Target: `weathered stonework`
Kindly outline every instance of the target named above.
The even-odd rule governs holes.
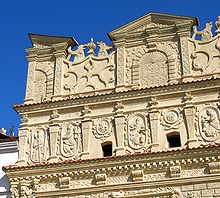
[[[65,37],[52,37],[37,35],[30,35],[33,47],[27,50],[29,67],[25,103],[14,107],[23,120],[19,131],[19,159],[16,166],[4,167],[11,181],[11,192],[13,197],[101,198],[114,197],[185,198],[220,197],[220,107],[219,103],[220,73],[219,63],[220,51],[220,20],[216,21],[216,35],[212,36],[212,26],[209,22],[203,31],[198,31],[196,27],[198,23],[195,18],[174,16],[150,13],[109,33],[113,46],[108,46],[102,41],[96,43],[93,39],[87,44],[80,45],[76,47],[77,43],[73,39]],[[94,53],[98,46],[98,54]],[[202,40],[197,40],[200,35]]]

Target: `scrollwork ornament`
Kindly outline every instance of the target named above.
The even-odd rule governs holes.
[[[93,122],[93,133],[95,137],[95,138],[104,140],[106,138],[110,136],[111,136],[113,128],[112,126],[112,122],[110,118],[100,118],[102,119],[98,119]]]
[[[180,109],[169,109],[169,110],[162,112],[161,122],[161,126],[162,125],[164,126],[164,130],[177,129],[178,129],[180,124],[182,123],[183,119],[183,117],[181,113]]]
[[[198,118],[199,124],[199,130],[202,137],[205,141],[209,141],[220,142],[220,117],[219,110],[214,106],[209,105],[202,108],[199,113],[199,120]]]

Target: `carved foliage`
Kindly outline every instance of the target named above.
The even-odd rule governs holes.
[[[98,139],[102,139],[103,140],[108,137],[111,136],[111,135],[113,131],[112,120],[109,118],[99,118],[101,119],[94,120],[93,125],[93,132],[94,136]]]
[[[49,148],[48,143],[48,132],[46,128],[35,128],[31,130],[30,151],[30,160],[35,163],[39,163],[47,161]]]
[[[140,113],[136,113],[128,116],[127,123],[127,142],[129,147],[135,150],[141,149],[143,148],[147,148],[149,145],[150,138],[149,137],[149,128],[146,121],[146,117],[142,114]]]
[[[61,131],[60,140],[60,154],[65,158],[72,158],[74,159],[78,157],[80,150],[81,152],[82,142],[82,138],[80,124],[75,122],[71,122],[69,123],[64,123]]]

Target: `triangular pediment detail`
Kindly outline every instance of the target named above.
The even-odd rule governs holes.
[[[163,14],[151,13],[148,14],[143,16],[129,23],[114,30],[110,32],[109,33],[110,38],[114,38],[114,35],[121,34],[128,34],[130,33],[143,31],[150,28],[156,27],[163,28],[167,27],[171,27],[175,25],[182,24],[189,24],[191,25],[189,26],[198,25],[198,22],[196,18],[179,16]]]

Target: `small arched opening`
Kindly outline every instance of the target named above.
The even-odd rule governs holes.
[[[112,155],[112,142],[110,141],[106,141],[108,142],[105,142],[101,144],[103,153],[103,157],[113,156]]]
[[[181,141],[179,132],[173,132],[168,134],[167,135],[167,139],[169,148],[178,147],[182,146],[181,145]]]

